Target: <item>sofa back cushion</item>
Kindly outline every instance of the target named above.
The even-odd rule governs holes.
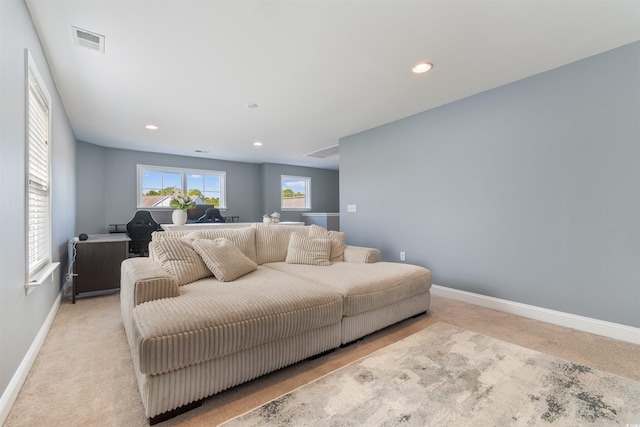
[[[302,233],[297,232],[293,232],[290,237],[286,259],[286,263],[295,264],[301,264],[321,266],[328,266],[332,264],[329,259],[331,252],[331,240],[324,238],[313,238]]]
[[[313,238],[329,239],[331,242],[331,247],[330,262],[340,262],[344,261],[344,253],[346,236],[344,232],[330,231],[318,225],[312,224],[309,228],[309,236]]]
[[[219,238],[226,238],[235,244],[245,256],[255,262],[256,260],[256,245],[255,243],[256,229],[252,227],[232,228],[210,228],[198,230],[195,226],[195,231],[176,231],[154,232],[152,235],[152,241],[150,247],[150,257],[157,260],[157,255],[155,250],[156,242],[166,238],[177,238],[186,237],[191,240],[196,239],[209,239],[213,240]]]
[[[265,224],[254,224],[256,231],[255,239],[256,245],[256,261],[258,265],[273,262],[283,262],[286,260],[290,237],[293,232],[298,232],[308,236],[309,227],[303,226],[282,225],[274,224],[269,225]]]

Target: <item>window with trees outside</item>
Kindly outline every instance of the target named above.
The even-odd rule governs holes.
[[[293,210],[298,209],[307,210],[311,209],[311,177],[304,177],[281,175],[281,188],[282,192],[281,203],[281,208],[284,210]]]
[[[188,169],[142,165],[137,165],[138,185],[138,208],[168,208],[171,196],[176,190],[180,190],[194,197],[197,204],[211,205],[221,209],[226,209],[226,172],[219,171]]]

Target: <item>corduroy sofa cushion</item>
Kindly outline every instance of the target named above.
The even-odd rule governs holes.
[[[256,229],[253,227],[242,227],[240,228],[227,228],[203,229],[195,231],[178,231],[156,232],[152,233],[152,240],[150,247],[155,246],[155,242],[160,241],[165,238],[174,238],[187,237],[187,239],[209,239],[224,238],[228,239],[236,245],[242,252],[246,256],[256,262],[256,247],[255,243]],[[150,249],[150,258],[157,259],[154,250]]]
[[[255,241],[256,230],[250,226],[242,228],[235,228],[205,229],[196,231],[154,232],[150,244],[150,257],[160,263],[164,269],[174,277],[180,286],[211,276],[212,272],[201,257],[194,249],[191,244],[195,239],[207,239],[226,238],[239,248],[241,252],[251,260],[255,262],[256,258]]]
[[[208,268],[220,282],[225,282],[233,281],[236,279],[257,269],[257,264],[246,256],[229,240],[225,238],[212,239],[197,239],[191,242],[193,248],[200,256]]]
[[[322,283],[329,289],[334,289],[344,296],[344,316],[351,316],[372,310],[427,292],[431,285],[431,271],[415,265],[384,262],[379,262],[371,264],[362,264],[338,262],[326,267],[320,267],[308,265],[295,265],[284,263],[271,263],[264,266],[276,270],[308,280],[314,280]]]
[[[326,229],[317,225],[313,224],[309,227],[309,237],[328,239],[331,241],[331,249],[329,258],[331,262],[340,262],[344,260],[345,241],[346,237],[345,233]]]
[[[200,256],[196,253],[192,247],[189,239],[177,237],[166,237],[152,242],[154,249],[154,253],[157,260],[166,271],[172,275],[180,286],[208,277],[212,275],[211,271],[207,267]]]
[[[256,230],[255,238],[257,262],[258,265],[273,262],[284,262],[286,258],[290,239],[291,233],[297,232],[308,235],[309,227],[303,226],[255,224],[253,226]]]
[[[134,326],[137,344],[136,349],[140,370],[143,374],[159,374],[227,355],[255,346],[341,322],[343,307],[342,294],[312,280],[302,278],[260,266],[255,272],[237,279],[232,283],[224,283],[212,278],[205,279],[180,287],[181,295],[177,298],[155,300],[137,306],[133,309],[132,322]]]
[[[303,264],[321,266],[327,266],[332,264],[329,260],[331,252],[331,242],[329,239],[315,238],[297,232],[293,232],[290,237],[286,258],[285,262],[292,264]]]

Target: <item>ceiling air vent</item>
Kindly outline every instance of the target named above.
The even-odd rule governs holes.
[[[105,52],[105,36],[98,34],[72,26],[72,32],[74,43],[75,45],[80,46],[103,53]]]
[[[337,145],[306,154],[305,156],[320,158],[326,158],[328,157],[339,153],[339,145]]]

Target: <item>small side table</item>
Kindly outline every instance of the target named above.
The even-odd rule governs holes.
[[[124,233],[112,233],[89,235],[86,241],[68,241],[69,253],[71,257],[70,272],[73,278],[72,301],[75,304],[76,297],[79,293],[102,291],[120,288],[120,264],[128,257],[128,245],[130,238]]]

